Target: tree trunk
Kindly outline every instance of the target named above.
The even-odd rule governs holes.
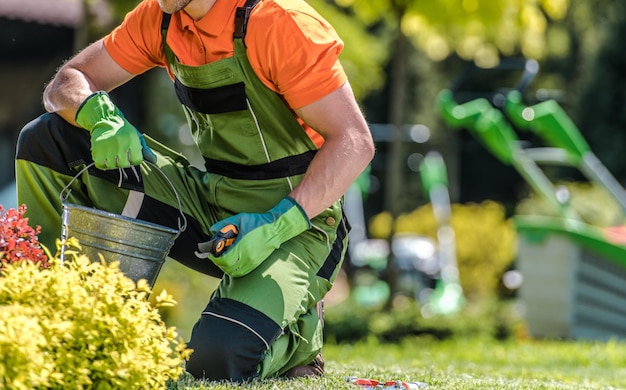
[[[402,187],[405,165],[403,147],[407,87],[406,89],[407,66],[410,49],[410,43],[399,27],[393,45],[391,61],[390,100],[389,119],[391,123],[391,138],[387,156],[385,199],[385,208],[392,216],[394,221],[401,211],[400,194]],[[390,298],[394,296],[397,291],[397,271],[394,265],[394,254],[391,250],[385,274],[385,278],[390,288]],[[390,249],[395,233],[395,225],[392,225],[389,240]]]
[[[73,49],[73,53],[77,53],[88,45],[89,41],[89,24],[91,21],[90,19],[89,6],[86,0],[80,2],[81,6],[81,10],[82,16],[81,20],[75,28],[74,35]]]

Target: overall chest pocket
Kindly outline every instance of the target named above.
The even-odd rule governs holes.
[[[242,82],[204,89],[189,87],[182,84],[179,80],[175,80],[175,89],[178,99],[182,104],[205,118],[196,118],[196,123],[201,127],[209,127],[211,131],[216,131],[220,132],[226,130],[235,132],[239,135],[250,136],[258,134],[255,121],[254,116],[249,107],[245,89],[245,84]],[[201,133],[204,129],[198,129]]]
[[[184,105],[195,111],[205,114],[217,114],[236,111],[242,111],[247,109],[247,99],[245,91],[245,84],[242,82],[211,88],[203,89],[190,87],[183,85],[177,78],[175,81],[175,89],[178,100]]]

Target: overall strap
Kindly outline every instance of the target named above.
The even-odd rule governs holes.
[[[168,13],[164,12],[162,12],[162,17],[161,28],[162,34],[166,34],[170,23],[171,17],[172,15]]]
[[[248,20],[251,12],[260,0],[247,0],[243,7],[238,7],[236,11],[235,22],[235,30],[233,34],[233,39],[244,39],[246,32]]]
[[[235,30],[233,34],[233,39],[239,38],[243,39],[246,33],[248,20],[251,12],[255,6],[259,3],[260,0],[247,0],[243,7],[238,7],[236,11],[235,22]],[[166,12],[162,12],[162,20],[160,28],[163,35],[166,35],[170,22],[172,15]]]

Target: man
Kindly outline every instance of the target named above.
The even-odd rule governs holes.
[[[242,380],[259,377],[312,375],[323,374],[321,314],[315,308],[332,285],[344,255],[348,226],[341,209],[341,196],[372,159],[375,147],[338,59],[343,44],[330,25],[302,0],[145,0],[126,16],[125,21],[104,39],[95,42],[64,64],[43,92],[47,113],[28,124],[19,135],[16,165],[19,203],[26,203],[31,223],[43,226],[40,240],[49,247],[60,234],[60,189],[88,163],[96,164],[74,184],[67,201],[174,227],[178,211],[176,198],[163,180],[144,160],[154,162],[174,184],[189,224],[170,251],[171,257],[194,269],[223,279],[193,329],[188,346],[194,350],[186,368],[195,378]],[[207,172],[193,168],[183,156],[144,136],[125,118],[106,93],[156,65],[167,69],[206,164]],[[208,241],[219,231],[235,233],[237,238],[220,256]]]

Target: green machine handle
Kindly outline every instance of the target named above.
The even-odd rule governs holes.
[[[476,138],[497,158],[505,164],[513,165],[532,187],[546,198],[549,203],[564,217],[568,219],[579,219],[578,215],[569,207],[558,200],[555,194],[555,190],[552,184],[532,159],[526,155],[520,145],[519,139],[508,120],[501,111],[495,108],[484,98],[475,99],[459,105],[454,99],[453,94],[450,90],[444,90],[437,96],[437,104],[444,120],[450,127],[458,129],[467,129]]]
[[[420,163],[420,178],[427,198],[431,203],[436,221],[440,225],[445,225],[449,224],[451,216],[450,199],[448,189],[448,179],[446,166],[441,154],[435,151],[430,151]]]
[[[438,95],[436,101],[437,107],[439,108],[445,122],[450,126],[457,129],[464,128],[471,128],[476,120],[482,115],[483,111],[492,108],[486,99],[476,99],[460,105],[454,100],[454,95],[452,91],[444,88]]]
[[[444,90],[438,95],[437,104],[442,114],[444,121],[450,126],[457,129],[464,128],[469,131],[478,139],[499,159],[506,164],[512,164],[516,155],[520,150],[519,141],[513,130],[500,111],[496,109],[484,98],[479,98],[460,105],[454,101],[453,94],[450,90]]]
[[[528,107],[523,104],[521,95],[516,90],[507,94],[504,106],[504,111],[511,121],[522,130],[529,130],[537,134],[549,144],[565,152],[568,164],[580,169],[583,174],[592,181],[599,183],[609,191],[626,212],[626,191],[610,172],[591,150],[589,145],[573,122],[555,100],[550,100]]]
[[[522,130],[529,130],[537,134],[549,144],[564,150],[579,164],[587,153],[591,151],[588,144],[581,134],[577,127],[555,100],[548,100],[532,106],[527,106],[522,103],[522,95],[517,91],[513,91],[507,94],[504,107],[505,112],[513,123]]]
[[[447,188],[448,184],[447,170],[446,169],[445,163],[441,155],[437,152],[429,152],[422,161],[420,165],[420,175],[426,196],[430,199],[434,189],[439,186]]]

